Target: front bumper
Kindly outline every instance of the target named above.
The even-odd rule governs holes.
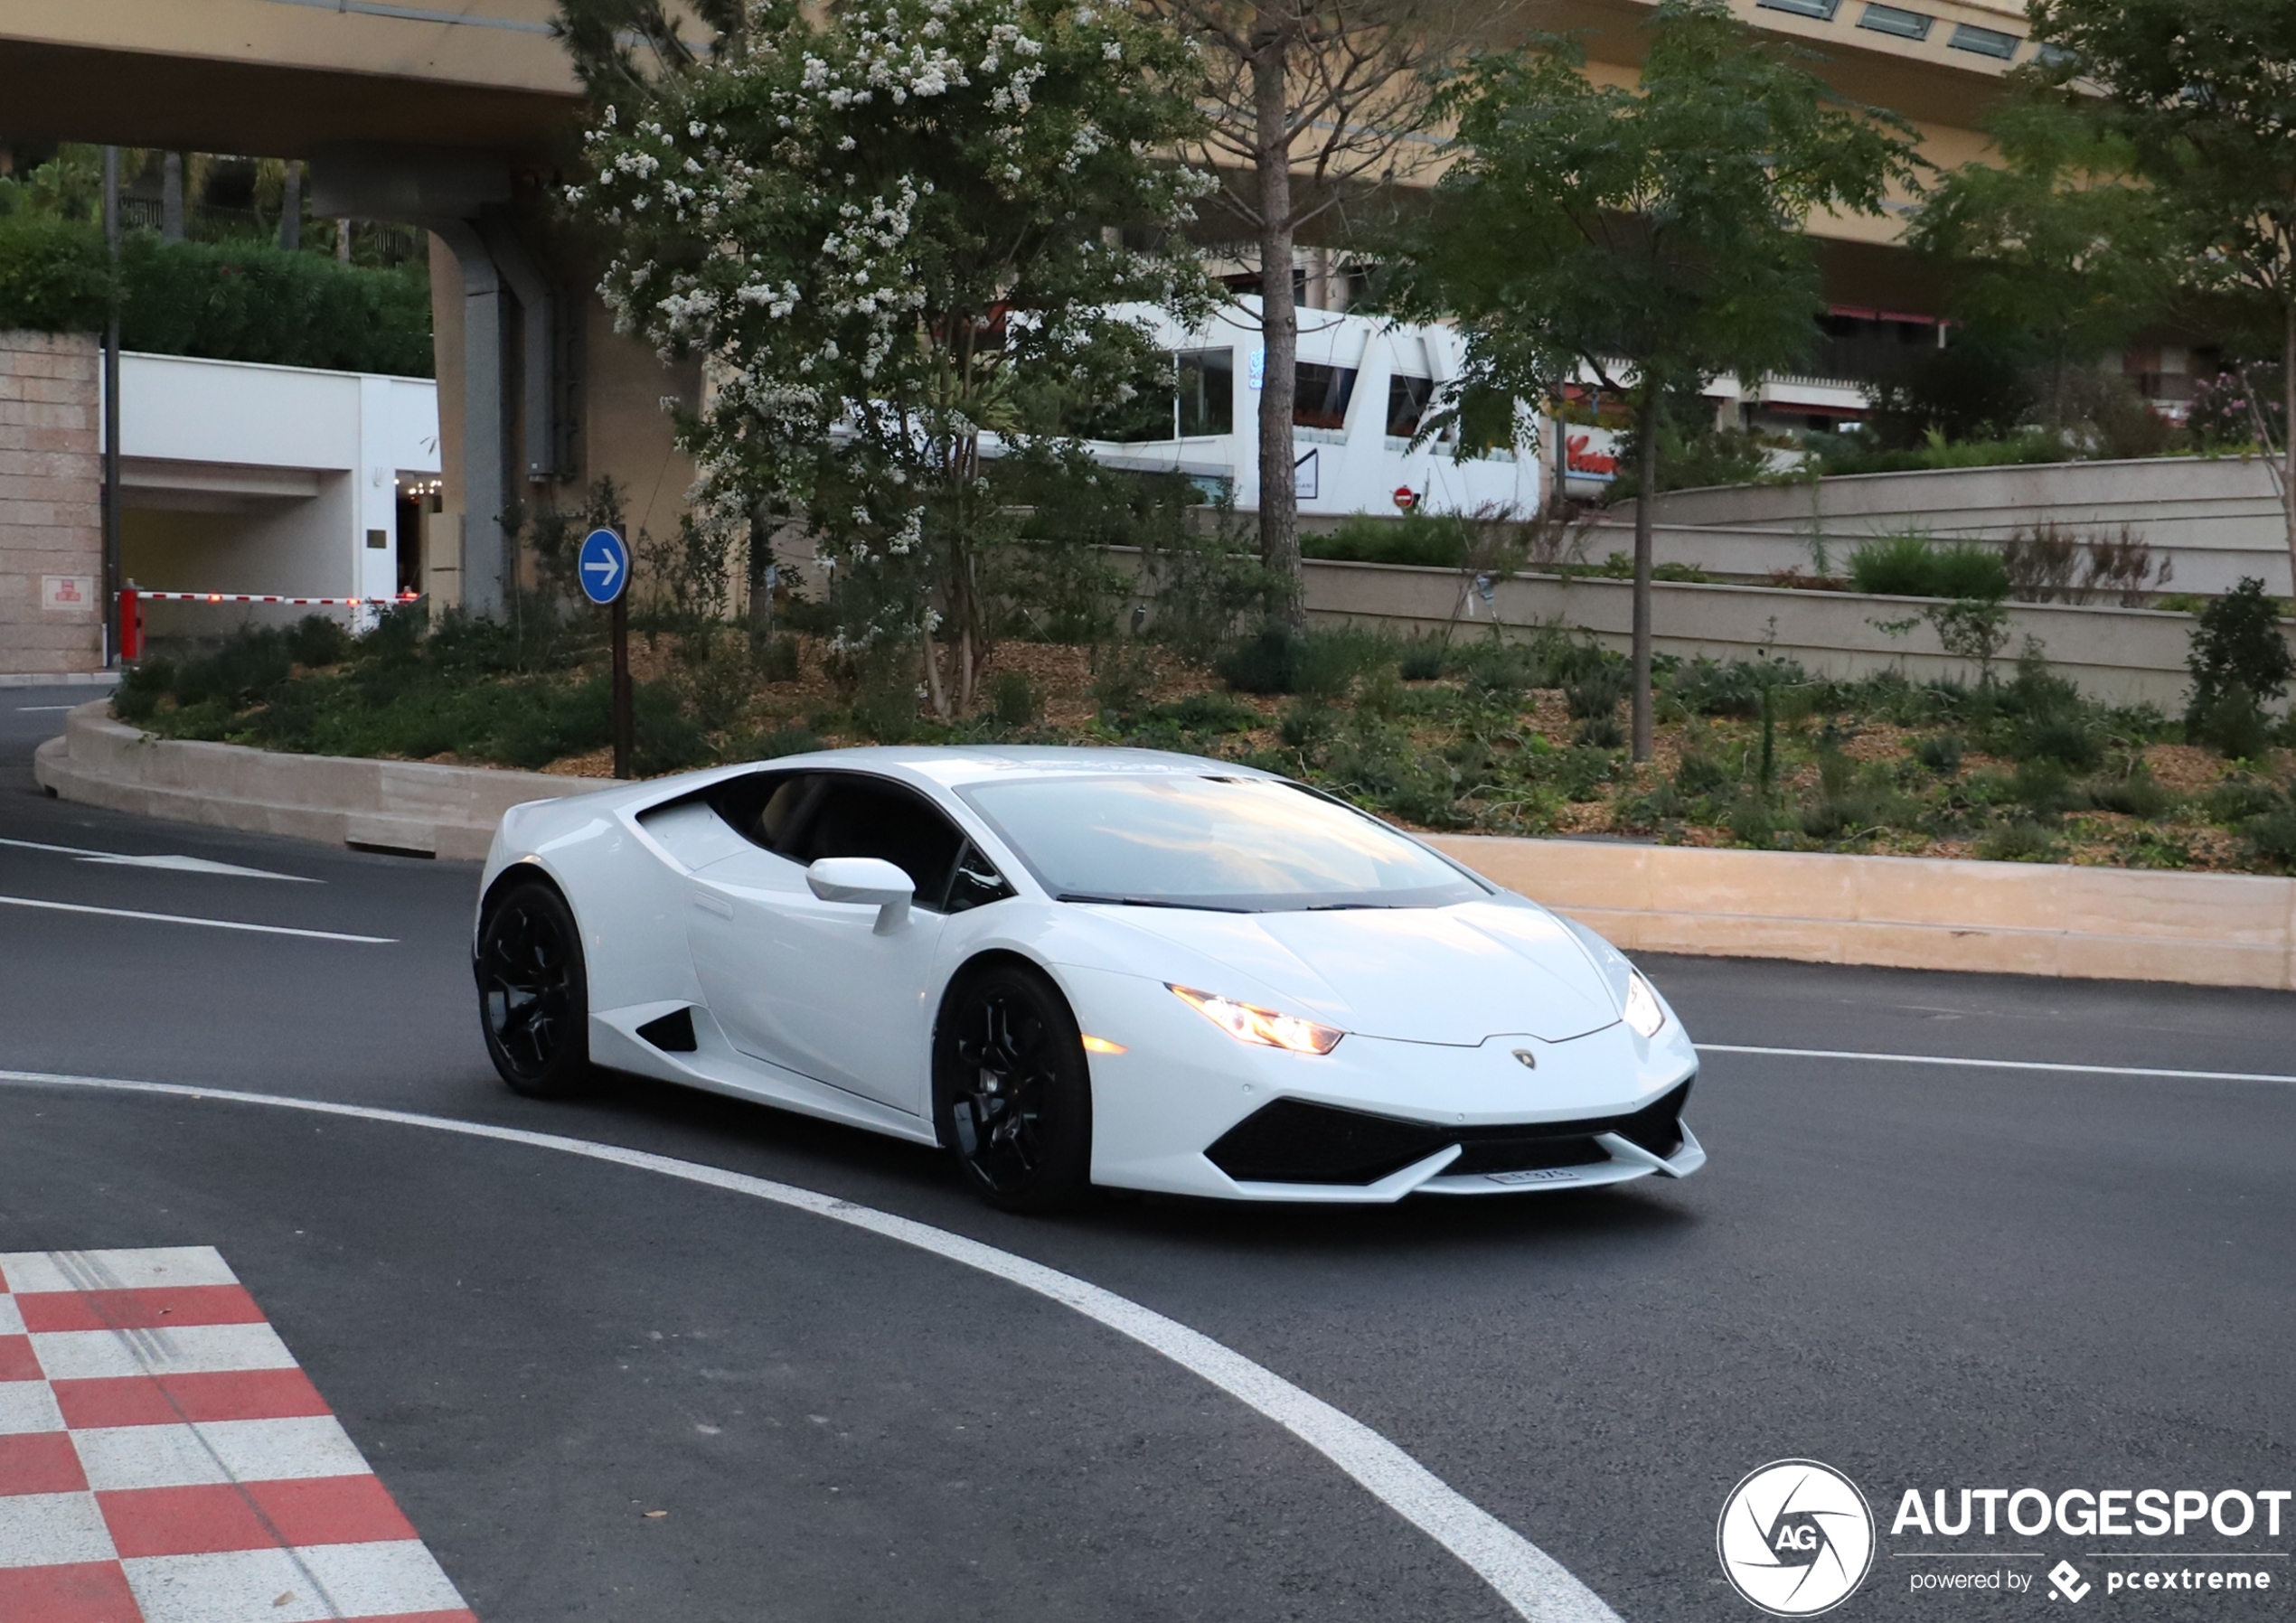
[[[1223,1198],[1303,1203],[1387,1204],[1409,1194],[1501,1194],[1593,1187],[1651,1176],[1684,1177],[1704,1165],[1705,1150],[1680,1119],[1698,1056],[1675,1018],[1647,1040],[1619,1023],[1557,1043],[1521,1034],[1494,1036],[1473,1046],[1348,1036],[1330,1055],[1305,1055],[1238,1044],[1181,1004],[1159,982],[1131,975],[1071,970],[1063,976],[1085,1031],[1124,1045],[1126,1052],[1092,1055],[1095,1183]]]

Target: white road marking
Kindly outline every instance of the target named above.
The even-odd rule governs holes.
[[[1874,1062],[1994,1070],[2016,1070],[2043,1073],[2296,1084],[2296,1074],[2243,1073],[2107,1065],[1853,1051],[1837,1051],[1699,1043],[1696,1046],[1699,1052],[1800,1058]]]
[[[0,839],[0,846],[71,856],[79,860],[93,864],[271,879],[288,882],[325,883],[318,879],[224,863],[184,855],[132,855],[12,839]]]
[[[395,944],[397,939],[281,926],[66,903],[0,895],[0,905],[170,924],[187,924],[231,930],[364,944]]]
[[[0,1569],[71,1564],[113,1559],[114,1546],[93,1495],[81,1492],[0,1496]]]
[[[16,713],[52,713],[67,711],[77,707],[69,705],[57,706],[16,706]]]
[[[14,1295],[237,1284],[237,1277],[213,1248],[203,1246],[65,1252],[0,1253],[0,1278]]]
[[[52,1388],[44,1380],[0,1383],[0,1436],[62,1431],[66,1429]]]
[[[251,1324],[191,1326],[173,1328],[34,1332],[28,1338],[48,1380],[296,1368],[296,1360],[268,1322]]]
[[[975,1269],[1054,1300],[1151,1348],[1270,1419],[1322,1455],[1390,1509],[1452,1553],[1532,1623],[1622,1623],[1615,1611],[1553,1558],[1441,1480],[1384,1436],[1256,1363],[1172,1318],[1080,1279],[948,1231],[801,1187],[615,1145],[389,1109],[190,1085],[0,1070],[0,1082],[242,1103],[419,1128],[570,1154],[758,1198],[865,1230]]]
[[[174,1424],[135,1425],[73,1431],[72,1439],[91,1492],[353,1476],[368,1473],[371,1468],[336,1418],[325,1415]]]
[[[464,1610],[466,1604],[426,1547],[417,1540],[315,1545],[160,1557],[127,1558],[121,1564],[146,1623],[245,1623],[257,1618],[298,1623],[328,1618],[369,1618]]]

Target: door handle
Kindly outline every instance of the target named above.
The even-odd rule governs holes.
[[[734,916],[734,910],[730,902],[708,891],[697,890],[693,896],[693,904],[702,910],[729,920]]]

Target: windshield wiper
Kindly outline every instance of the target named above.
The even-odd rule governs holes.
[[[1182,901],[1160,898],[1063,892],[1056,895],[1056,900],[1068,903],[1240,913],[1250,912],[1248,908],[1221,905],[1214,903],[1199,901]]]

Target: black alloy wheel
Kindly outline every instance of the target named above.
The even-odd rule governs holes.
[[[1091,1088],[1080,1033],[1064,999],[1040,973],[1002,964],[968,978],[950,999],[935,1042],[936,1124],[971,1187],[992,1205],[1012,1212],[1046,1212],[1074,1205],[1088,1191],[1091,1138]]]
[[[579,926],[562,897],[549,885],[530,882],[514,885],[491,902],[482,920],[475,966],[485,1044],[498,1072],[513,1091],[535,1098],[561,1098],[577,1092],[588,1078],[587,980]]]

